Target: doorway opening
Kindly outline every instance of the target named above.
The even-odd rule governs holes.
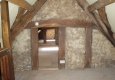
[[[32,51],[31,55],[32,63],[32,68],[33,70],[42,69],[60,69],[65,68],[65,28],[59,28],[55,27],[51,28],[51,27],[49,28],[31,28],[31,39]]]
[[[38,40],[39,44],[38,51],[39,55],[38,53],[39,57],[39,69],[58,69],[58,57],[59,47],[57,43],[56,45],[56,39],[57,41],[56,36],[57,38],[56,34],[57,36],[56,30],[59,28],[38,28]]]

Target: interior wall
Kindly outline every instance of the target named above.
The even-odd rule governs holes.
[[[84,60],[85,56],[84,57],[85,52],[85,29],[81,28],[66,28],[66,47],[65,51],[66,55],[65,53],[66,57],[65,55],[66,63],[66,69],[73,69],[80,68],[84,68],[85,64],[84,66],[85,61],[84,63],[85,58]]]
[[[31,68],[31,45],[30,41],[31,43],[30,38],[30,29],[26,29],[24,30],[18,35],[13,43],[13,51],[14,65],[15,70],[17,71],[30,70]]]
[[[40,11],[37,13],[33,19],[33,21],[45,20],[50,19],[75,19],[73,18],[81,19],[90,20],[88,16],[85,13],[78,5],[76,1],[77,0],[47,0],[47,1]],[[66,28],[66,51],[65,55],[66,63],[66,68],[69,69],[83,68],[84,66],[84,62],[85,44],[85,29],[81,28],[70,28],[71,26],[68,28]],[[31,68],[31,59],[30,55],[31,51],[30,38],[30,30],[23,30],[25,31],[21,32],[19,36],[18,35],[13,45],[13,51],[14,57],[15,69],[18,70],[30,70]],[[112,46],[105,37],[103,37],[101,33],[97,31],[94,31],[93,34],[94,35],[93,40],[93,56],[92,67],[100,67],[100,63],[102,67],[102,65],[105,65],[102,60],[107,58],[108,59],[115,59],[115,57],[112,57],[115,55],[114,51],[112,54],[111,49],[115,50],[114,49]],[[98,59],[99,56],[99,61]]]
[[[114,65],[115,61],[115,47],[113,47],[111,43],[105,38],[106,37],[102,35],[102,33],[97,30],[93,30],[93,34],[92,49],[92,67],[107,67],[112,66],[110,67],[115,67],[115,63]]]

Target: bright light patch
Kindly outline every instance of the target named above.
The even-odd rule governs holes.
[[[58,51],[60,49],[57,47],[44,47],[46,48],[41,48],[38,50],[43,51]]]
[[[39,22],[35,22],[35,25],[38,26],[39,24]]]
[[[45,41],[51,42],[56,40],[54,39],[50,39],[52,40],[47,40]]]
[[[65,63],[65,60],[60,60],[60,63],[63,64]]]

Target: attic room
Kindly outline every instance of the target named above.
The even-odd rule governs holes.
[[[115,80],[115,26],[115,0],[0,0],[0,13],[1,11],[0,18],[1,16],[0,23],[0,80],[77,80]]]

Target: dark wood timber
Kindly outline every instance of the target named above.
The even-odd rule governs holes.
[[[0,68],[2,75],[2,80],[12,80],[11,75],[12,70],[11,67],[12,65],[10,63],[10,59],[11,61],[10,56],[11,52],[10,54],[11,51],[8,49],[1,49],[0,52],[0,66],[1,70]]]
[[[25,13],[25,11],[28,12],[23,8],[19,7],[18,12],[18,13],[14,22],[12,26],[12,28],[16,26],[18,23],[16,22],[20,22],[20,21],[22,17]]]
[[[95,10],[99,9],[108,5],[115,2],[115,0],[99,0],[97,1],[93,4],[88,7],[88,10],[91,12]]]
[[[85,31],[86,36],[85,43],[85,50],[86,48],[85,53],[85,68],[90,68],[91,67],[92,55],[92,27],[87,27],[89,28],[85,28],[86,33]]]
[[[16,39],[15,38],[26,26],[32,19],[35,15],[41,8],[43,5],[47,0],[37,0],[33,6],[33,10],[29,11],[22,16],[19,21],[16,22],[17,25],[13,27],[12,27],[11,31],[12,37],[12,41]]]
[[[16,5],[17,5],[23,8],[28,10],[32,10],[33,7],[25,0],[5,0],[15,4]]]
[[[76,19],[48,19],[50,20],[45,20],[37,21],[33,22],[35,21],[29,23],[27,27],[29,28],[33,26],[30,25],[33,25],[40,28],[43,27],[48,27],[46,28],[53,27],[84,27],[82,28],[92,26],[95,24],[91,22],[93,21],[88,21]],[[36,22],[39,23],[39,26],[36,26],[35,24]]]
[[[112,33],[111,27],[108,20],[106,12],[105,7],[101,7],[103,8],[98,9],[98,12],[101,19],[106,26],[107,29],[110,35],[113,36],[113,31]]]
[[[84,9],[87,14],[95,24],[97,26],[95,26],[98,30],[102,32],[102,33],[113,45],[114,47],[115,45],[115,41],[113,37],[109,34],[108,35],[108,31],[105,25],[102,21],[99,16],[96,12],[92,12],[92,13],[88,11],[87,7],[88,7],[89,4],[88,3],[86,0],[77,0],[78,4],[83,8],[83,11]],[[82,2],[83,2],[83,3],[82,4]]]
[[[59,38],[58,42],[59,40],[58,44],[59,42],[59,48],[58,59],[58,63],[59,69],[65,68],[65,64],[60,64],[60,60],[65,60],[65,28],[64,27],[60,27],[58,31],[59,31],[58,34]]]
[[[3,43],[3,47],[6,48],[10,49],[10,53],[9,51],[10,55],[6,58],[9,60],[9,67],[10,73],[7,74],[8,77],[6,78],[10,78],[6,80],[15,80],[14,74],[14,70],[13,59],[11,52],[12,47],[11,42],[11,40],[10,35],[11,37],[10,32],[10,26],[9,22],[10,24],[9,19],[9,13],[8,6],[8,2],[4,0],[2,0],[1,7],[1,13],[2,27],[2,35]]]
[[[32,68],[33,70],[37,70],[39,66],[39,62],[38,51],[38,28],[31,28],[31,49],[32,47],[31,51],[32,49],[31,56],[32,64]]]
[[[10,32],[10,26],[9,19],[9,15],[8,2],[4,0],[2,0],[1,9],[1,13],[2,27],[2,33],[3,37],[2,35],[3,39],[3,46],[6,48],[11,48],[11,44],[10,35],[11,37]]]

